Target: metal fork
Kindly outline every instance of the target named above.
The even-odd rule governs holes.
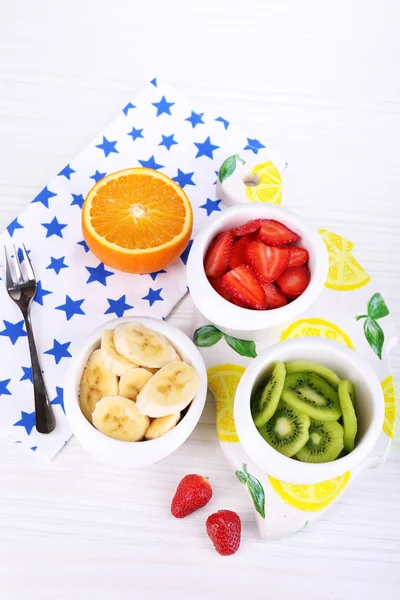
[[[4,253],[3,268],[5,276],[5,283],[7,291],[10,297],[19,307],[23,315],[27,333],[31,358],[34,392],[36,428],[38,432],[47,434],[54,430],[56,423],[53,411],[48,397],[43,378],[35,343],[30,314],[30,310],[31,304],[36,292],[36,282],[33,268],[24,245],[22,243],[22,252],[25,263],[25,270],[27,278],[22,275],[21,266],[17,251],[15,245],[13,246],[14,256],[14,271],[16,282],[12,279],[10,264],[7,253],[7,249],[4,245]]]

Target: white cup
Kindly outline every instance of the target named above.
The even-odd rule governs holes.
[[[268,474],[285,482],[297,484],[312,484],[331,479],[357,467],[367,456],[377,441],[382,428],[384,417],[384,399],[380,383],[375,373],[367,362],[355,352],[339,342],[317,337],[308,338],[304,337],[285,341],[272,346],[253,360],[239,382],[234,401],[234,417],[237,434],[246,453],[257,466]],[[253,391],[268,377],[277,361],[286,362],[294,360],[306,360],[322,364],[336,372],[340,378],[350,380],[354,386],[356,399],[355,403],[358,425],[355,449],[349,454],[331,462],[315,464],[302,462],[285,456],[277,451],[262,438],[255,426],[251,415],[250,402]]]
[[[323,288],[328,272],[328,256],[326,248],[320,235],[309,227],[302,219],[292,212],[275,205],[255,203],[235,206],[225,210],[207,227],[198,234],[193,244],[189,257],[187,267],[188,286],[195,305],[204,317],[226,334],[242,339],[258,341],[266,337],[269,329],[293,320],[314,302]],[[220,233],[258,218],[271,219],[281,222],[302,237],[297,244],[309,251],[309,266],[311,277],[309,285],[302,295],[290,303],[280,308],[269,310],[251,310],[234,305],[218,294],[209,283],[204,270],[204,259],[207,251],[214,238]]]
[[[74,357],[66,374],[65,391],[65,404],[66,414],[74,434],[80,443],[90,454],[104,462],[113,465],[130,469],[144,467],[157,462],[171,454],[182,445],[192,432],[199,420],[203,410],[207,393],[207,376],[204,362],[198,350],[191,340],[182,332],[166,322],[151,318],[134,316],[111,320],[103,324],[92,332]],[[200,378],[200,389],[190,405],[188,410],[176,427],[162,437],[152,440],[137,442],[128,442],[116,440],[105,435],[96,429],[84,416],[79,405],[79,388],[83,370],[89,357],[93,351],[99,348],[103,330],[112,329],[121,324],[134,321],[141,323],[147,327],[162,334],[169,340],[183,360],[195,368]]]

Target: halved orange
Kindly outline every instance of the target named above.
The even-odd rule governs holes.
[[[113,173],[100,180],[89,192],[84,203],[82,213],[82,228],[85,241],[96,257],[107,265],[119,270],[134,273],[151,273],[165,268],[182,254],[189,242],[192,230],[193,217],[191,204],[182,188],[167,176],[159,171],[146,168],[132,168]]]

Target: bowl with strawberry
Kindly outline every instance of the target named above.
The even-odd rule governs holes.
[[[328,257],[326,248],[319,234],[311,228],[297,215],[276,205],[256,203],[235,206],[226,210],[205,229],[200,232],[194,242],[188,261],[188,284],[193,300],[200,312],[223,332],[246,340],[259,340],[266,336],[270,329],[290,321],[303,312],[316,300],[324,285],[328,270]]]

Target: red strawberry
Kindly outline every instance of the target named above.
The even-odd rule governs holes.
[[[220,555],[225,556],[232,555],[239,549],[241,538],[241,521],[239,516],[235,512],[228,510],[219,510],[219,511],[209,516],[206,522],[206,527],[207,533],[213,544],[216,550]]]
[[[301,266],[305,264],[309,259],[309,255],[308,251],[304,248],[297,247],[293,246],[294,247],[290,247],[290,257],[288,267],[292,267]]]
[[[249,308],[264,310],[266,307],[266,299],[264,291],[257,279],[257,278],[253,270],[247,265],[241,265],[226,273],[222,278],[223,284],[228,293],[229,293],[236,299],[243,303]]]
[[[179,518],[183,518],[206,505],[210,500],[212,496],[212,489],[208,480],[201,476],[196,474],[189,474],[184,477],[179,484],[171,504],[171,512],[174,517]]]
[[[227,231],[217,236],[212,243],[207,252],[204,263],[205,272],[208,277],[220,277],[228,270],[230,257],[233,245],[233,237],[231,232]]]
[[[258,234],[259,239],[266,244],[270,246],[282,246],[298,240],[299,236],[280,222],[273,220],[264,220]]]
[[[258,219],[250,221],[249,221],[243,225],[237,227],[231,230],[233,237],[239,237],[243,236],[247,234],[250,234],[256,231],[261,227],[263,223],[263,219]]]
[[[232,296],[226,291],[222,281],[222,278],[210,278],[208,281],[217,293],[223,297],[225,299],[231,302],[232,302]]]
[[[249,234],[239,238],[234,242],[232,251],[229,263],[230,268],[233,269],[242,264],[245,264],[246,262],[245,252],[247,247],[251,240],[251,236]]]
[[[270,282],[275,281],[280,274],[285,270],[289,262],[290,254],[289,248],[279,248],[267,246],[259,241],[252,241],[247,248],[246,255],[247,263],[254,269],[258,277],[261,282]]]
[[[287,304],[287,300],[285,296],[281,291],[274,283],[270,282],[271,283],[265,283],[261,284],[264,290],[266,296],[267,302],[267,308],[272,309],[279,308]]]
[[[310,278],[310,273],[307,267],[303,266],[298,267],[289,267],[277,278],[276,283],[288,299],[294,299],[303,293],[309,284]]]

